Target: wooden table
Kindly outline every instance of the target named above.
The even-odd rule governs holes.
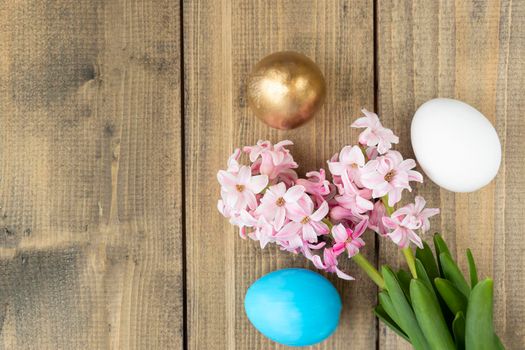
[[[241,240],[228,222],[217,213],[218,187],[215,176],[234,147],[253,143],[259,139],[291,139],[301,172],[325,166],[324,161],[344,145],[355,142],[357,132],[348,127],[362,106],[377,111],[401,139],[398,149],[410,156],[409,122],[418,105],[436,96],[459,98],[475,106],[493,122],[501,139],[504,157],[498,177],[488,186],[473,194],[452,194],[427,181],[416,189],[443,212],[433,227],[443,232],[465,267],[464,249],[471,247],[480,265],[482,275],[495,277],[496,327],[508,349],[522,349],[525,343],[525,164],[525,2],[514,0],[438,0],[394,1],[379,0],[259,1],[209,0],[189,1],[2,0],[0,10],[0,349],[282,349],[259,334],[248,322],[241,306],[246,288],[262,274],[279,268],[311,265],[271,247],[261,251],[255,243]],[[252,66],[265,55],[278,50],[297,50],[317,61],[328,82],[328,99],[315,121],[293,131],[274,131],[255,119],[246,104],[246,78]],[[340,291],[345,305],[340,326],[335,335],[315,349],[407,349],[407,344],[377,322],[370,309],[376,304],[376,289],[349,260],[342,265],[358,279],[349,283],[330,277]],[[400,254],[391,243],[368,236],[366,255],[379,263],[401,264]]]

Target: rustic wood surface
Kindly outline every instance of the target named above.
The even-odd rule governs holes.
[[[416,189],[443,212],[433,226],[442,231],[464,265],[464,249],[471,247],[480,264],[481,274],[495,277],[497,330],[508,349],[522,349],[525,343],[525,265],[523,232],[525,228],[525,101],[525,1],[380,0],[278,1],[214,0],[129,0],[0,0],[0,349],[284,349],[260,335],[248,322],[241,306],[246,288],[257,278],[270,271],[290,266],[313,267],[302,259],[240,239],[236,231],[215,211],[219,190],[214,176],[234,148],[262,139],[291,139],[301,172],[325,166],[325,160],[358,135],[348,126],[363,106],[377,111],[402,139],[398,149],[410,155],[409,122],[418,105],[437,96],[459,98],[477,107],[493,122],[501,139],[504,156],[500,172],[494,183],[473,194],[453,195],[428,181]],[[296,130],[283,132],[268,128],[253,117],[246,104],[245,85],[249,69],[265,55],[278,50],[297,50],[317,61],[328,82],[328,99],[315,120]],[[409,345],[377,322],[371,311],[376,302],[376,288],[348,260],[342,266],[359,279],[355,282],[344,282],[329,276],[341,294],[345,305],[340,326],[334,336],[312,349],[406,349]],[[403,263],[393,244],[368,236],[366,255],[378,263]]]

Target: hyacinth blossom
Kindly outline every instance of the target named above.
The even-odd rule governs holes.
[[[381,237],[388,238],[402,249],[411,267],[410,242],[421,248],[422,242],[419,234],[428,231],[430,227],[429,218],[439,213],[438,209],[425,208],[426,201],[417,195],[414,202],[394,209],[402,199],[403,194],[412,190],[411,183],[424,181],[422,175],[414,169],[417,163],[411,159],[403,159],[401,153],[392,149],[392,145],[398,143],[398,137],[389,129],[383,127],[376,114],[363,110],[364,117],[358,118],[351,126],[364,129],[360,135],[358,145],[346,145],[327,162],[330,179],[324,169],[308,172],[304,178],[300,178],[295,170],[298,166],[288,148],[294,143],[287,140],[274,144],[269,141],[260,141],[255,145],[235,150],[228,160],[226,170],[220,170],[217,175],[221,188],[221,198],[218,202],[218,211],[238,227],[241,237],[258,241],[263,249],[270,243],[276,244],[282,250],[302,255],[319,269],[336,274],[340,279],[354,279],[340,269],[339,260],[343,256],[353,259],[380,287],[383,282],[380,275],[360,252],[365,246],[364,236],[369,232],[375,232]],[[247,163],[241,162],[246,157]]]

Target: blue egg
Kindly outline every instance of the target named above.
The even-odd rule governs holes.
[[[320,342],[330,336],[337,327],[342,306],[340,296],[330,281],[319,274],[306,269],[291,268],[276,271],[263,276],[252,284],[246,294],[244,303],[247,316],[256,329],[273,341],[290,346],[306,346]]]

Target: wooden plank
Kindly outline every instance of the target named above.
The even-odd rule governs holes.
[[[91,349],[182,348],[183,337],[181,201],[180,24],[179,3],[170,1],[40,1],[3,1],[0,10],[0,161],[0,349]]]
[[[294,141],[293,154],[301,165],[300,172],[325,166],[325,161],[344,145],[356,141],[357,132],[348,126],[363,106],[373,109],[373,9],[370,1],[293,1],[268,3],[249,1],[183,1],[185,101],[184,105],[185,129],[188,308],[188,343],[190,349],[264,349],[283,348],[263,337],[250,325],[243,311],[243,299],[247,287],[259,277],[272,270],[294,266],[312,267],[301,258],[291,256],[271,247],[261,251],[254,242],[243,241],[232,227],[216,210],[219,188],[216,182],[216,172],[225,167],[225,161],[235,147],[254,143],[259,139],[290,139]],[[317,62],[325,74],[328,85],[328,97],[324,107],[314,121],[296,130],[284,132],[270,129],[254,118],[246,105],[245,85],[248,74],[254,64],[265,55],[281,50],[294,50],[302,52]],[[358,278],[357,282],[342,282],[330,276],[341,293],[345,305],[340,327],[334,336],[314,348],[333,349],[369,349],[376,347],[376,322],[372,312],[376,290],[350,261],[345,261],[343,267]],[[374,236],[369,236],[367,254],[374,259]]]
[[[461,266],[466,266],[465,249],[471,247],[479,263],[482,276],[494,276],[496,283],[496,322],[498,331],[508,348],[518,348],[525,343],[525,335],[523,331],[525,286],[522,251],[525,247],[519,236],[525,227],[523,216],[524,204],[519,200],[525,191],[524,168],[519,150],[523,149],[524,121],[523,86],[525,81],[523,56],[525,45],[523,23],[518,20],[524,16],[525,4],[511,1],[442,1],[419,0],[414,2],[398,1],[379,1],[377,15],[379,84],[378,88],[379,110],[387,125],[392,125],[402,141],[398,148],[406,155],[413,155],[409,141],[410,121],[417,107],[427,100],[436,97],[458,98],[474,106],[487,116],[495,126],[502,141],[504,156],[503,165],[496,180],[480,191],[469,194],[456,194],[440,189],[429,181],[415,190],[428,198],[429,205],[438,206],[442,209],[441,222],[433,221],[434,229],[441,231],[457,254]],[[381,325],[380,346],[385,349],[409,348],[407,344]],[[388,242],[380,242],[380,262],[400,263],[402,259],[398,251]]]

